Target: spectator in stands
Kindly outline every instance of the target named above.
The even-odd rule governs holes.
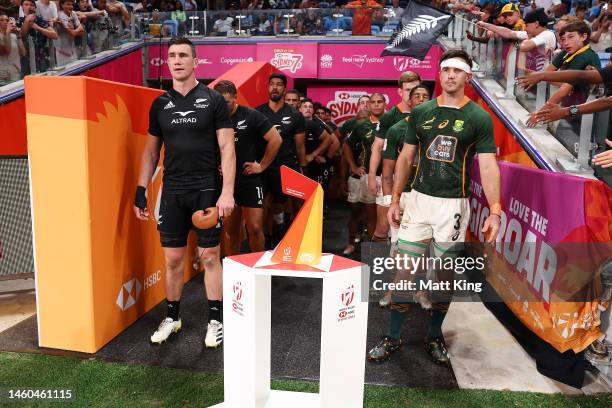
[[[218,19],[214,22],[213,27],[213,31],[210,35],[217,36],[226,36],[229,31],[232,30],[232,24],[234,19],[225,13],[221,13]]]
[[[183,8],[183,3],[179,1],[175,1],[175,10],[171,13],[171,19],[178,23],[178,29],[177,36],[183,36],[186,30],[186,24],[187,16]]]
[[[55,2],[50,0],[36,0],[37,8],[37,14],[47,21],[52,26],[59,21],[58,14],[58,10],[57,6]]]
[[[16,17],[19,15],[20,5],[14,0],[0,0],[0,13],[2,12],[6,13],[8,17]]]
[[[532,3],[532,7],[535,9],[541,8],[550,16],[563,14],[563,10],[565,10],[565,6],[561,0],[533,0]],[[556,14],[560,12],[562,14]]]
[[[21,64],[20,59],[26,55],[26,50],[22,40],[20,31],[15,22],[13,17],[9,18],[5,11],[0,11],[0,86],[21,79]]]
[[[610,32],[610,27],[612,24],[612,10],[610,10],[606,13],[602,13],[598,19],[593,23],[592,28],[593,30],[591,36],[592,49],[596,52],[611,52],[610,48],[612,47],[612,36]]]
[[[391,6],[392,15],[389,19],[390,22],[398,23],[400,21],[403,14],[404,10],[400,5],[400,1],[398,0],[392,0],[392,8]]]
[[[591,27],[591,23],[587,20],[586,21],[587,9],[586,4],[582,3],[577,6],[575,10],[575,15],[577,19],[584,22],[590,27]]]
[[[562,29],[560,33],[563,50],[546,69],[546,71],[565,70],[583,70],[590,66],[597,69],[601,67],[598,55],[591,49],[589,44],[590,38],[590,30],[584,21],[575,21],[568,24]],[[581,85],[575,87],[567,83],[563,83],[558,91],[553,94],[547,102],[554,104],[560,103],[564,106],[577,105],[585,102],[587,98],[589,89],[585,86]],[[533,126],[537,125],[537,118],[538,112],[534,112],[528,117],[527,126]]]
[[[20,29],[20,33],[25,44],[27,45],[30,37],[34,44],[34,50],[35,54],[34,58],[36,66],[31,68],[30,64],[30,60],[29,56],[30,48],[26,47],[27,54],[21,58],[22,77],[34,72],[44,72],[50,68],[50,64],[48,39],[57,39],[59,34],[52,28],[46,20],[36,15],[36,3],[32,0],[22,0],[21,9],[24,15],[17,20],[17,25]]]
[[[478,26],[485,28],[504,38],[515,40],[521,40],[519,48],[521,52],[528,52],[537,48],[540,48],[546,51],[552,51],[556,45],[555,35],[547,29],[548,17],[542,8],[540,8],[528,13],[523,21],[526,23],[525,31],[514,31],[506,27],[502,27],[481,21],[477,23]]]
[[[75,44],[75,37],[81,36],[85,34],[85,30],[81,24],[77,15],[74,11],[74,4],[72,0],[60,0],[60,6],[61,10],[58,12],[59,21],[58,29],[59,39],[56,46],[56,52],[57,64],[60,66],[77,59],[77,54]]]
[[[354,0],[346,5],[346,8],[354,9],[353,17],[352,34],[355,35],[370,35],[371,33],[372,16],[375,9],[382,8],[382,6],[374,0]]]
[[[509,3],[504,5],[499,14],[504,18],[504,22],[505,26],[515,31],[525,31],[526,27],[525,23],[521,17],[520,10],[517,4],[513,3]]]
[[[258,14],[257,18],[258,20],[256,24],[257,24],[257,34],[260,35],[272,35],[272,25],[269,16],[266,14]]]
[[[144,13],[150,13],[154,10],[153,5],[150,0],[141,0],[139,4],[138,2],[133,8],[133,12]],[[99,4],[97,7],[100,8]]]
[[[323,25],[320,13],[315,9],[308,9],[305,14],[303,19],[302,24],[303,33],[307,35],[324,35],[324,30]]]
[[[182,9],[186,12],[193,12],[198,10],[198,6],[196,1],[194,0],[180,0],[180,1],[182,5]]]
[[[123,3],[117,0],[106,0],[106,10],[113,25],[119,33],[123,33],[126,28],[130,26],[130,17],[126,7]]]
[[[75,11],[79,20],[85,31],[85,36],[80,36],[76,38],[76,44],[79,56],[79,58],[86,56],[90,53],[93,45],[93,28],[95,20],[99,17],[104,15],[107,12],[94,9],[93,7],[89,2],[89,0],[77,0]]]
[[[569,15],[565,15],[561,17],[560,17],[555,24],[554,29],[555,27],[555,34],[557,42],[558,47],[558,50],[554,51],[557,53],[561,51],[561,40],[560,33],[563,28],[569,23],[574,21],[578,21],[578,19],[574,16]]]

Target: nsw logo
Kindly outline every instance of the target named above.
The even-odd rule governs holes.
[[[333,64],[333,58],[332,56],[328,54],[325,54],[320,57],[320,67],[323,68],[328,68],[326,69],[332,68]]]
[[[275,52],[274,57],[270,60],[270,64],[282,71],[288,71],[294,73],[302,67],[302,62],[304,57],[303,54],[296,53],[284,51],[282,52]]]

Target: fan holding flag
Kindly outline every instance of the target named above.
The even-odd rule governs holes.
[[[411,0],[403,12],[401,20],[395,31],[391,36],[387,45],[382,51],[381,56],[404,56],[413,57],[421,61],[425,58],[429,50],[434,44],[436,40],[446,29],[454,17],[448,13],[415,0]]]

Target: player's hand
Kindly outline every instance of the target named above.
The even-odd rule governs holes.
[[[530,72],[532,73],[527,73],[523,76],[519,76],[514,79],[518,82],[516,83],[526,91],[530,90],[533,86],[538,85],[536,84],[540,82],[539,76],[537,72]]]
[[[305,156],[306,162],[307,163],[311,163],[314,159],[315,155],[314,157],[312,154],[308,154]]]
[[[145,221],[149,220],[149,214],[148,209],[141,209],[135,206],[133,207],[136,217],[140,220]]]
[[[243,165],[243,174],[245,175],[260,174],[263,170],[261,166],[261,164],[256,161],[252,162],[245,162]]]
[[[567,116],[567,110],[559,105],[554,103],[546,102],[545,104],[536,114],[537,121],[545,124],[553,122],[563,118]]]
[[[367,173],[364,167],[362,166],[360,167],[356,167],[351,169],[351,171],[354,175],[361,176]]]
[[[226,216],[230,216],[234,208],[235,204],[233,194],[228,193],[223,190],[215,206],[218,208],[219,217],[222,218]]]
[[[602,166],[600,167],[605,168],[612,167],[612,150],[609,150],[598,154],[593,157],[592,163],[595,165]],[[605,141],[608,146],[612,147],[612,141],[608,140]]]
[[[137,186],[136,193],[135,192],[134,210],[136,217],[141,220],[145,221],[149,219],[149,213],[147,209],[146,187],[141,186]]]
[[[369,174],[368,175],[368,191],[370,195],[377,195],[378,191],[378,187],[375,175]]]
[[[500,228],[501,218],[497,215],[493,214],[488,216],[483,225],[482,231],[485,235],[485,242],[489,244],[495,242],[497,236],[499,232]]]
[[[395,228],[399,228],[401,219],[400,208],[398,203],[391,203],[391,204],[387,213],[387,217],[389,224]]]
[[[325,157],[323,156],[317,156],[313,159],[319,164],[325,164],[327,161]]]

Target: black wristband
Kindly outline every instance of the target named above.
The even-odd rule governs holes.
[[[142,186],[137,186],[135,197],[135,206],[140,209],[145,210],[147,206],[147,201],[145,191],[146,193],[146,188]]]

